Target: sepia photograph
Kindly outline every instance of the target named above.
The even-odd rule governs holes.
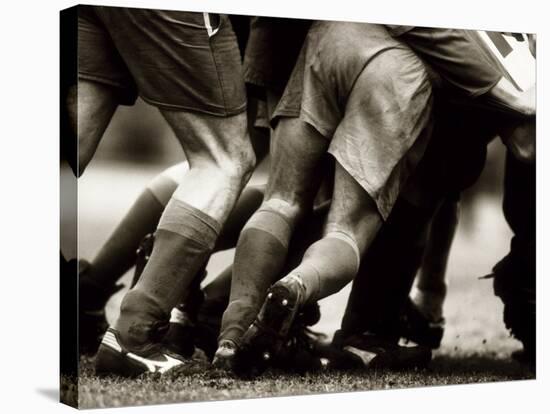
[[[84,409],[442,386],[537,379],[536,187],[537,33],[402,25],[390,22],[346,21],[185,10],[185,1],[172,9],[79,5],[60,11],[60,347],[60,401]]]

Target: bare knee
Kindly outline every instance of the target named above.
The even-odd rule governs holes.
[[[355,242],[361,254],[362,255],[368,248],[376,236],[383,223],[382,218],[374,206],[365,207],[361,215],[351,211],[347,217],[330,217],[330,212],[325,226],[324,233],[325,237],[331,233],[337,233],[344,234]]]
[[[198,172],[206,180],[221,188],[227,189],[231,192],[240,193],[250,178],[254,170],[256,159],[251,145],[245,145],[238,151],[231,152],[217,151],[214,157],[207,156],[195,162],[190,163],[190,171]]]
[[[324,231],[325,235],[329,233],[340,233],[345,234],[355,241],[362,255],[374,239],[383,222],[374,199],[364,190],[344,168],[337,164],[336,168],[334,192],[330,209]]]
[[[80,176],[94,155],[101,139],[118,105],[115,91],[110,87],[93,82],[80,81],[78,85],[78,89],[72,88],[69,94],[69,99],[68,104],[78,108],[72,115],[73,130],[78,131],[78,175]]]
[[[172,128],[181,144],[189,162],[190,171],[207,171],[212,179],[222,180],[219,184],[243,187],[250,177],[255,167],[256,159],[247,130],[246,114],[242,113],[228,118],[222,118],[186,112],[170,111],[160,111]]]
[[[246,139],[242,139],[242,144],[234,151],[228,152],[224,158],[219,164],[218,166],[231,181],[237,181],[242,187],[246,184],[250,178],[256,165],[256,157],[247,135]]]

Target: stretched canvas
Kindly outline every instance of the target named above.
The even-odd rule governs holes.
[[[535,144],[536,34],[376,24],[182,11],[79,5],[60,12],[61,351],[61,401],[78,409],[359,391],[535,379],[536,354],[535,211]]]

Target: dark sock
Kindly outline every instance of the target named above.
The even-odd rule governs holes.
[[[234,262],[229,304],[223,316],[219,340],[227,339],[238,343],[243,334],[253,321],[262,304],[269,286],[279,278],[286,260],[288,245],[291,233],[291,228],[286,218],[271,209],[263,208],[254,215],[240,235]]]
[[[179,303],[201,267],[205,264],[215,244],[220,225],[213,219],[199,210],[179,200],[172,198],[168,204],[159,224],[152,254],[137,284],[126,296],[121,307],[121,313],[116,325],[121,334],[121,338],[139,346],[141,341],[148,341],[147,331],[156,324],[167,324],[171,310]]]

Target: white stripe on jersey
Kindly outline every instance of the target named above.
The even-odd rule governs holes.
[[[511,77],[521,89],[525,91],[534,85],[536,81],[536,62],[529,49],[528,41],[524,38],[525,40],[521,42],[510,36],[504,36],[503,40],[512,48],[512,51],[505,56],[503,56],[485,31],[477,31],[479,36],[490,50],[495,57],[500,61]]]

